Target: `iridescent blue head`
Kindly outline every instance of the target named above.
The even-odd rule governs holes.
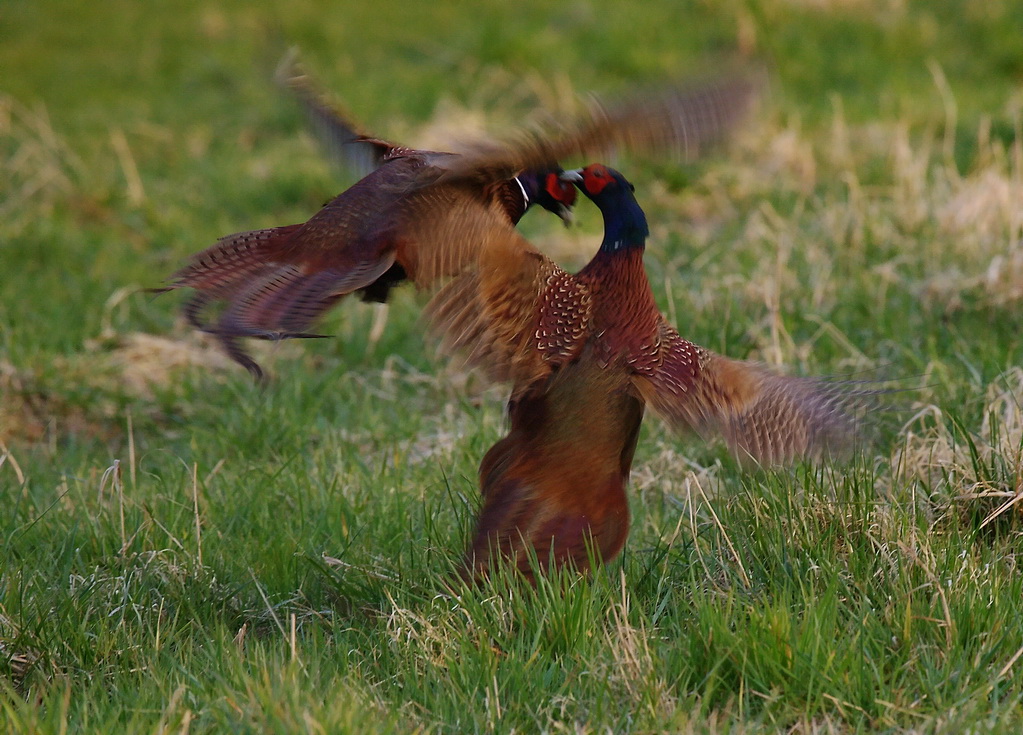
[[[574,182],[579,189],[596,204],[603,214],[605,229],[601,250],[605,252],[616,252],[630,248],[643,248],[649,231],[645,215],[635,198],[633,185],[618,172],[601,164],[592,164],[587,167],[562,174],[563,179]]]

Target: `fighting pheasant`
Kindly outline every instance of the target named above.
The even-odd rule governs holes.
[[[572,564],[586,570],[592,558],[609,560],[621,550],[628,532],[629,514],[625,490],[646,406],[677,428],[722,437],[734,453],[762,464],[775,464],[842,450],[854,440],[859,425],[851,409],[872,392],[814,379],[780,376],[759,365],[723,357],[683,339],[658,311],[642,261],[648,225],[630,184],[620,173],[597,163],[568,174],[603,213],[604,237],[597,255],[577,274],[566,273],[510,229],[492,233],[479,268],[456,278],[439,291],[427,310],[449,349],[459,351],[493,377],[510,381],[514,387],[509,405],[510,432],[485,455],[479,471],[483,505],[467,563],[469,574],[484,575],[496,554],[506,558],[531,578],[530,550],[542,568]]]
[[[343,168],[362,176],[369,174],[400,151],[407,153],[425,153],[361,132],[358,125],[328,99],[306,72],[289,55],[282,63],[276,76],[279,84],[291,93],[304,111],[318,137],[332,159]],[[572,207],[575,203],[576,189],[572,184],[560,178],[561,169],[525,171],[511,178],[494,182],[492,188],[483,193],[487,197],[495,197],[500,201],[512,223],[516,224],[529,208],[538,205],[561,218],[567,226],[572,222]]]
[[[166,290],[188,287],[196,291],[183,308],[190,324],[216,335],[229,355],[259,379],[263,372],[238,341],[243,337],[274,339],[320,336],[308,332],[314,321],[345,296],[358,291],[365,299],[385,301],[390,287],[407,279],[423,290],[475,268],[480,258],[489,259],[484,240],[475,237],[465,223],[471,221],[477,229],[502,231],[511,227],[534,201],[560,214],[572,205],[575,192],[558,179],[559,161],[574,155],[587,156],[617,148],[656,149],[664,155],[687,159],[728,132],[742,118],[757,86],[747,77],[732,77],[695,87],[673,88],[610,108],[596,107],[572,127],[525,136],[513,144],[479,143],[458,154],[408,149],[353,132],[347,143],[370,151],[377,168],[327,204],[307,222],[230,235],[192,258],[190,263],[175,274]],[[219,306],[212,319],[207,312]]]

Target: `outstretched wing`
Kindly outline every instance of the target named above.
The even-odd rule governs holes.
[[[777,375],[762,365],[730,359],[713,353],[681,338],[671,325],[661,322],[656,358],[637,366],[634,382],[640,394],[652,409],[672,425],[704,434],[719,434],[738,456],[767,466],[799,459],[848,451],[862,429],[859,413],[878,391],[859,389],[855,384]]]
[[[372,172],[386,159],[405,150],[402,146],[362,133],[349,116],[330,100],[320,87],[298,63],[294,54],[289,54],[282,61],[277,71],[276,78],[279,85],[293,96],[302,108],[315,134],[335,164],[345,171],[356,174],[360,178]]]
[[[615,150],[646,151],[654,150],[665,158],[684,161],[693,160],[708,146],[726,137],[745,117],[762,84],[754,74],[719,76],[709,81],[685,83],[632,97],[611,105],[594,102],[589,112],[573,124],[538,130],[506,143],[478,143],[457,152],[462,154],[437,164],[445,170],[444,180],[487,177],[493,180],[508,178],[523,170],[550,168],[571,159],[588,160],[598,159]]]
[[[190,263],[175,275],[166,290],[189,287],[196,290],[183,307],[183,313],[191,326],[216,335],[229,356],[248,370],[258,381],[264,378],[262,370],[241,345],[240,338],[277,339],[323,336],[307,332],[312,323],[345,295],[376,282],[393,266],[393,255],[369,259],[348,268],[322,267],[312,262],[289,257],[287,244],[300,231],[302,224],[231,235],[194,257]]]
[[[399,204],[405,195],[407,170],[420,164],[413,157],[393,160],[336,198],[305,223],[234,234],[192,257],[189,263],[172,276],[167,289],[192,288],[196,292],[186,304],[185,314],[191,324],[219,336],[228,353],[260,379],[263,373],[239,345],[239,337],[271,339],[308,336],[311,324],[341,298],[352,292],[380,286],[404,276],[392,274],[397,254],[396,244],[402,229]]]

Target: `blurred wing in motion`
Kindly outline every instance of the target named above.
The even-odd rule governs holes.
[[[231,235],[199,254],[173,276],[170,288],[190,287],[197,290],[185,307],[186,318],[196,327],[217,335],[231,356],[261,379],[262,372],[240,347],[238,338],[278,339],[319,336],[308,333],[313,322],[345,296],[358,291],[373,300],[392,283],[408,279],[423,291],[444,284],[426,311],[446,347],[461,352],[495,380],[514,380],[524,375],[543,375],[550,361],[571,347],[572,334],[552,333],[542,341],[534,336],[543,326],[538,317],[539,300],[579,285],[517,233],[497,202],[486,203],[455,186],[430,187],[401,198],[401,205],[387,201],[389,187],[374,184],[369,177],[352,189],[370,183],[360,206],[327,206],[306,223]],[[212,320],[206,315],[217,303],[223,307]],[[404,161],[395,161],[380,169],[381,174]]]
[[[722,436],[731,450],[741,459],[750,459],[762,465],[775,465],[804,458],[846,454],[863,431],[862,415],[872,400],[884,391],[864,387],[863,383],[781,376],[758,364],[735,360],[715,354],[681,338],[675,329],[663,321],[659,336],[659,353],[653,362],[637,366],[634,382],[641,396],[654,411],[677,428]]]
[[[361,133],[349,116],[329,100],[327,96],[299,64],[295,53],[288,53],[277,69],[276,77],[277,83],[296,100],[305,114],[315,135],[329,155],[332,162],[346,172],[362,177],[370,173],[396,151],[404,150],[401,146]]]
[[[593,103],[589,112],[570,126],[558,126],[554,129],[534,131],[508,143],[481,143],[459,151],[462,155],[447,162],[444,180],[480,176],[482,171],[491,178],[506,178],[521,170],[545,167],[572,159],[599,159],[614,151],[655,152],[673,161],[692,161],[709,146],[727,137],[746,117],[764,82],[757,74],[736,74],[699,82],[684,83],[639,95],[614,104]]]
[[[443,351],[465,355],[468,364],[479,369],[492,380],[511,382],[516,388],[529,386],[578,353],[587,338],[591,302],[587,287],[538,251],[511,226],[484,215],[464,209],[433,220],[435,226],[418,242],[417,285],[431,285],[443,276],[455,276],[441,287],[424,311],[433,332],[440,337]],[[451,246],[461,242],[461,248]]]

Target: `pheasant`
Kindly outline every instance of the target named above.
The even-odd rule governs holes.
[[[400,152],[404,155],[425,153],[360,132],[356,123],[329,101],[289,54],[282,63],[277,74],[278,83],[294,95],[332,159],[343,167],[365,176]],[[493,182],[481,192],[485,199],[499,201],[512,224],[516,224],[526,211],[536,205],[560,217],[567,227],[572,223],[572,210],[576,197],[576,188],[558,175],[563,171],[559,169],[523,171],[508,179]],[[396,263],[377,282],[359,290],[363,301],[387,302],[390,289],[407,278],[400,264]]]
[[[559,178],[560,168],[528,170],[506,179],[478,181],[456,180],[450,184],[421,187],[417,183],[434,164],[432,159],[449,155],[405,148],[374,139],[360,137],[358,144],[377,147],[381,167],[327,204],[306,223],[239,233],[220,239],[214,246],[193,256],[190,263],[173,275],[171,285],[157,292],[189,286],[197,291],[184,305],[184,316],[193,327],[215,334],[230,357],[247,369],[258,382],[265,378],[262,369],[238,343],[239,336],[272,339],[321,337],[306,331],[309,325],[346,295],[357,291],[363,301],[387,302],[391,288],[406,280],[416,264],[416,227],[428,224],[429,218],[410,214],[426,201],[443,208],[465,199],[514,225],[534,203],[569,222],[576,189]],[[210,304],[217,301],[227,304],[214,326],[204,321],[203,314]]]
[[[292,94],[302,108],[325,148],[340,166],[365,176],[393,157],[396,151],[427,154],[359,131],[359,126],[329,100],[308,75],[288,56],[282,63],[277,75],[278,82]],[[513,224],[533,205],[538,205],[561,218],[567,227],[571,223],[576,191],[574,186],[560,178],[561,168],[554,170],[537,170],[520,172],[517,176],[493,183],[492,189],[486,192],[486,196],[495,196],[500,200]]]
[[[346,295],[359,292],[364,299],[385,301],[392,286],[408,279],[422,290],[473,269],[485,255],[485,239],[475,238],[471,229],[505,231],[535,202],[562,215],[574,202],[575,191],[558,178],[559,161],[576,154],[586,155],[615,148],[675,150],[679,157],[691,157],[701,147],[722,137],[744,115],[757,85],[747,77],[736,76],[698,86],[672,88],[609,108],[597,107],[573,125],[545,135],[535,133],[510,144],[478,143],[460,154],[415,150],[354,133],[345,138],[346,123],[341,122],[339,135],[350,144],[369,151],[377,168],[329,202],[307,222],[229,235],[193,257],[161,291],[187,287],[196,290],[183,307],[190,324],[216,335],[227,353],[260,380],[264,373],[238,341],[244,337],[275,339],[322,336],[308,332],[311,324]],[[206,316],[208,308],[221,306],[212,323]]]
[[[683,339],[658,311],[642,262],[648,224],[629,183],[620,173],[597,163],[567,174],[604,214],[604,237],[597,255],[577,274],[566,273],[509,229],[489,243],[487,260],[476,270],[454,279],[437,293],[427,310],[449,350],[465,352],[469,362],[512,384],[509,433],[486,453],[478,473],[483,503],[466,564],[470,576],[484,576],[496,555],[507,558],[530,579],[532,552],[542,568],[570,564],[584,571],[592,559],[611,560],[621,549],[628,533],[629,513],[625,490],[645,409],[649,407],[676,428],[722,437],[735,454],[762,464],[774,464],[844,450],[857,434],[858,422],[851,407],[869,392],[815,379],[780,376],[759,365],[723,357]]]

